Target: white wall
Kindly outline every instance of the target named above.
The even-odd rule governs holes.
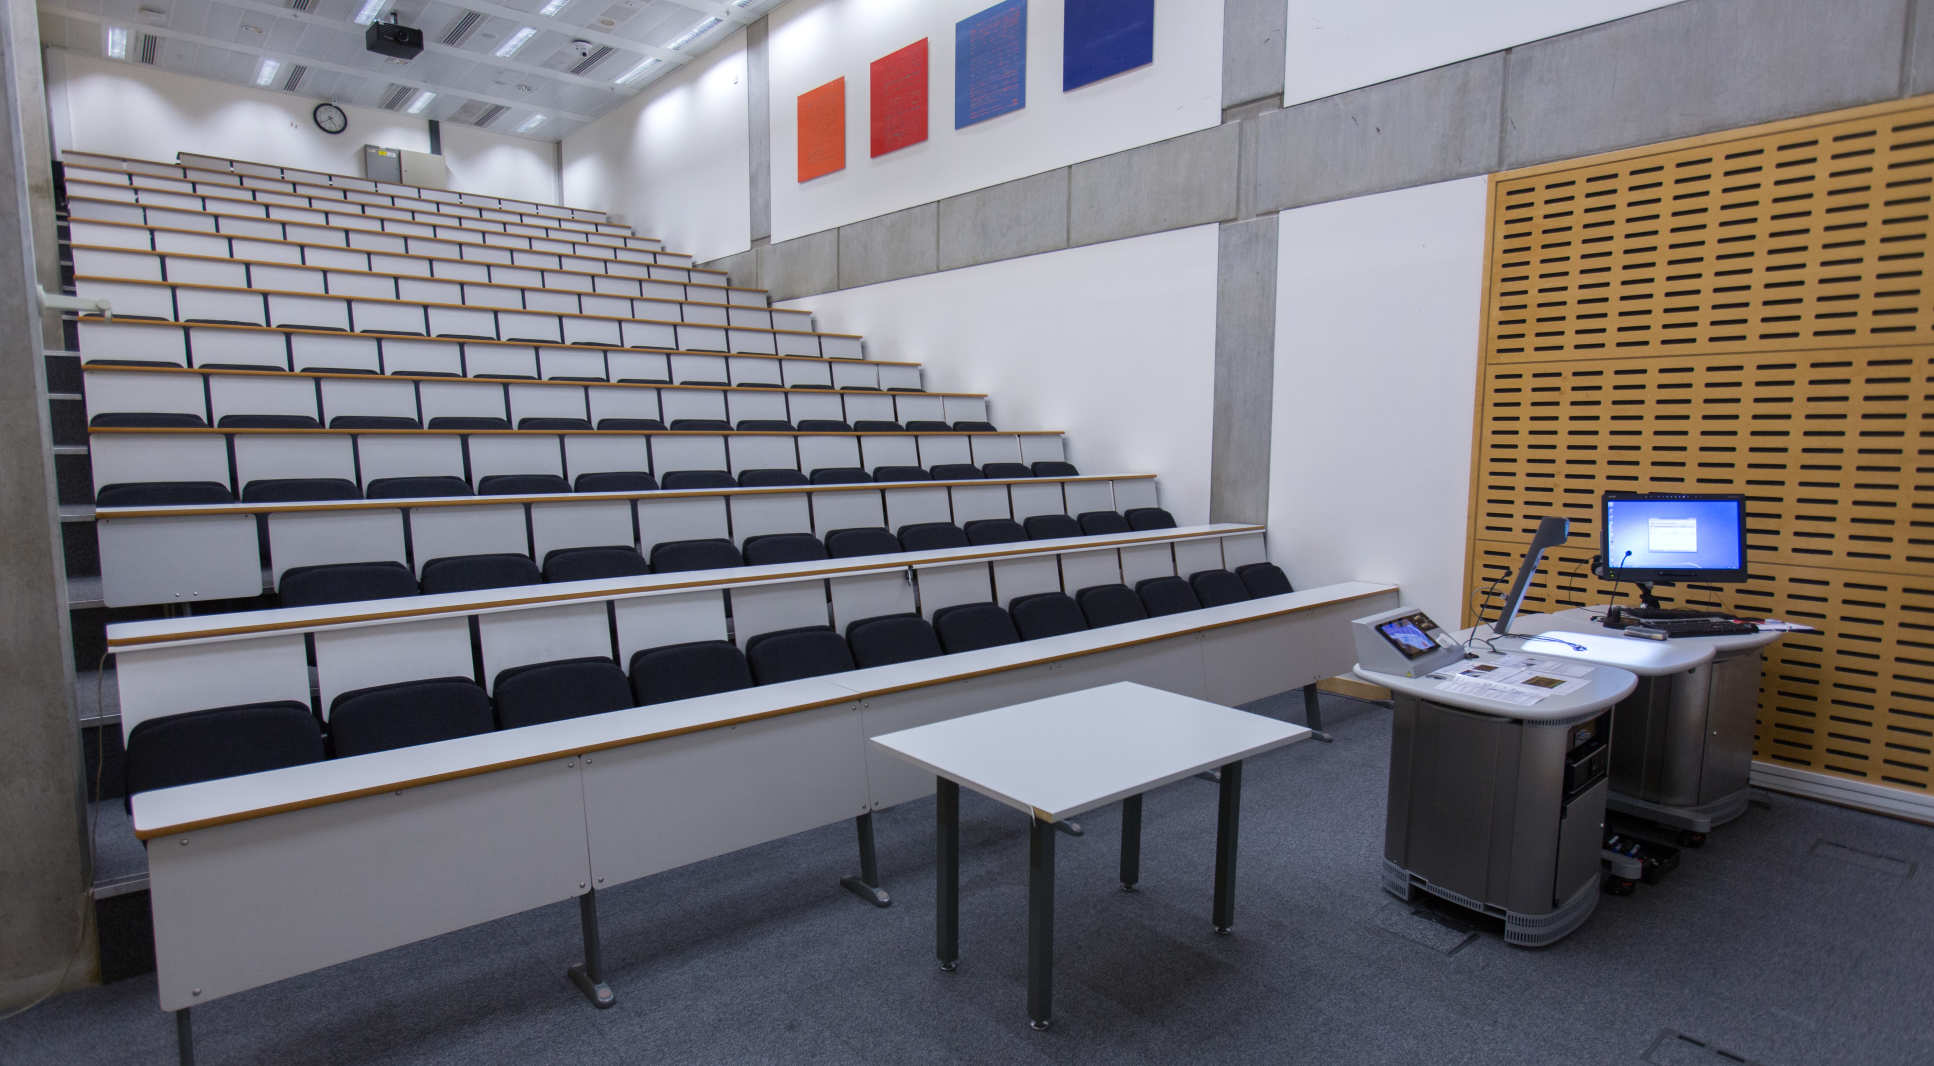
[[[823,328],[864,334],[870,358],[923,362],[928,389],[988,393],[991,420],[1002,429],[1064,429],[1070,459],[1086,473],[1156,472],[1162,504],[1184,523],[1206,522],[1209,508],[1207,477],[1210,463],[1217,265],[1217,226],[1209,225],[850,289],[781,305],[814,309]]]
[[[630,101],[564,140],[562,186],[566,203],[618,213],[640,233],[665,239],[668,248],[690,253],[703,262],[750,248],[749,120],[745,34],[740,30],[682,69],[664,77]]]
[[[1477,177],[1284,211],[1280,216],[1279,300],[1271,450],[1269,552],[1299,587],[1353,578],[1399,584],[1406,603],[1420,606],[1446,625],[1456,624],[1461,608],[1479,336],[1488,178]]]
[[[1220,122],[1222,3],[1205,0],[1156,0],[1154,63],[1069,92],[1062,92],[1063,4],[1058,0],[1029,2],[1025,108],[957,131],[954,127],[955,22],[990,6],[995,0],[795,0],[770,15],[772,222],[775,242],[1216,125]],[[869,63],[923,37],[929,38],[929,141],[872,160],[870,153]],[[842,75],[846,77],[847,169],[802,185],[797,182],[797,96]]]
[[[361,150],[365,143],[421,152],[429,150],[427,123],[420,118],[376,109],[344,106],[350,124],[344,133],[332,136],[317,129],[310,116],[317,101],[304,97],[188,76],[51,48],[47,54],[46,72],[56,147],[171,162],[180,150],[351,175],[362,174]],[[454,189],[551,202],[557,197],[556,175],[550,144],[445,124],[445,149]]]
[[[1288,0],[1284,104],[1289,106],[1663,6],[1676,0],[1480,0],[1452,4],[1441,0]]]

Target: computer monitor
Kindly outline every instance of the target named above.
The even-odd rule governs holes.
[[[1609,492],[1602,499],[1602,554],[1606,577],[1645,584],[1677,581],[1738,582],[1747,580],[1744,496],[1736,494],[1702,494]]]

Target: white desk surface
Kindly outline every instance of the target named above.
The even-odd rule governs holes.
[[[1209,769],[1306,739],[1312,734],[1304,727],[1132,683],[1123,682],[955,718],[872,738],[872,743],[907,761],[1047,821],[1060,821]]]
[[[1645,638],[1624,636],[1618,631],[1604,628],[1599,622],[1609,608],[1603,604],[1546,614],[1520,615],[1511,628],[1527,633],[1555,632],[1561,628],[1571,633],[1598,634],[1616,641],[1638,644],[1666,645],[1708,649],[1717,655],[1767,646],[1779,640],[1784,634],[1778,630],[1739,635],[1698,637],[1678,637],[1663,641],[1655,641]],[[1541,654],[1545,648],[1559,646],[1540,641],[1532,644]]]
[[[1531,706],[1519,706],[1439,689],[1439,681],[1455,672],[1479,663],[1498,659],[1499,655],[1486,653],[1473,660],[1461,660],[1423,677],[1415,678],[1369,670],[1358,664],[1353,672],[1362,679],[1411,696],[1448,706],[1493,716],[1533,722],[1559,721],[1582,717],[1617,702],[1636,689],[1637,675],[1624,669],[1608,666],[1594,666],[1589,685],[1571,693],[1549,695]],[[1544,642],[1540,642],[1525,654],[1544,656]]]

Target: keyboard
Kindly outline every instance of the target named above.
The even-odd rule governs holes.
[[[1641,606],[1623,608],[1622,617],[1644,621],[1675,619],[1726,619],[1730,617],[1722,613],[1705,610],[1680,608],[1646,608]]]
[[[1752,623],[1710,618],[1668,618],[1647,620],[1641,625],[1628,627],[1625,631],[1628,635],[1651,637],[1656,633],[1668,638],[1711,636],[1747,635],[1757,633],[1759,627]]]

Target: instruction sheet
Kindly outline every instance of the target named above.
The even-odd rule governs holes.
[[[1515,653],[1502,653],[1472,663],[1454,672],[1447,672],[1439,684],[1440,691],[1481,698],[1516,706],[1531,706],[1550,696],[1567,694],[1587,687],[1593,667],[1587,664]]]

